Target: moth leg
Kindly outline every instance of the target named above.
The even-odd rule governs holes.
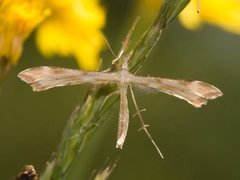
[[[135,113],[138,115],[140,122],[142,126],[141,129],[143,129],[154,146],[158,152],[162,159],[164,159],[163,155],[160,150],[158,146],[157,145],[148,131],[147,128],[148,125],[145,124],[143,118],[141,114],[141,111],[138,106],[135,98],[133,90],[131,84],[130,87],[130,91],[134,105],[137,112]]]
[[[120,93],[120,91],[118,90],[116,90],[114,91],[108,95],[107,95],[99,109],[99,112],[101,110],[103,106],[106,102],[108,100],[113,96],[115,95],[119,95]]]

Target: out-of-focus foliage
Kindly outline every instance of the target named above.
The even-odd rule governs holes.
[[[45,18],[46,18],[49,12],[42,1],[34,1],[28,0],[30,1],[18,0],[2,0],[0,3],[0,66],[3,66],[1,71],[4,71],[5,68],[8,68],[9,64],[16,64],[22,52],[24,42],[29,35],[40,22]]]
[[[179,16],[180,21],[183,26],[191,30],[194,30],[199,28],[205,23],[211,24],[221,28],[230,32],[240,34],[240,1],[238,0],[199,0],[201,1],[196,0],[192,0],[189,4]],[[154,15],[157,11],[159,6],[162,4],[163,0],[138,0],[138,11],[140,14],[144,14],[144,16],[150,16]],[[199,7],[200,13],[196,13]]]
[[[62,1],[56,0],[52,0],[50,1],[46,1],[46,5],[52,9],[50,16],[43,21],[37,31],[37,44],[41,51],[44,55],[49,56],[56,54],[66,56],[74,56],[78,63],[81,68],[86,69],[92,70],[98,68],[100,59],[99,54],[102,49],[104,45],[104,41],[103,36],[100,30],[102,29],[105,23],[105,13],[103,9],[99,6],[98,0],[66,0]]]
[[[186,28],[193,29],[193,30],[198,28],[205,22],[219,27],[230,32],[240,34],[240,1],[238,0],[201,0],[200,3],[200,13],[196,13],[197,5],[197,0],[191,0],[191,1],[184,11],[181,13],[180,18],[181,22]]]
[[[117,166],[112,173],[110,179],[116,180],[129,179],[137,179],[141,180],[152,179],[202,179],[206,180],[221,179],[240,179],[239,169],[240,163],[240,145],[239,140],[240,114],[239,110],[240,98],[239,70],[240,64],[240,39],[238,35],[226,32],[216,26],[212,26],[206,23],[199,31],[188,31],[175,20],[163,33],[162,38],[148,58],[144,66],[138,75],[145,75],[184,79],[197,79],[211,83],[220,88],[224,94],[223,98],[211,102],[206,106],[200,109],[195,109],[186,103],[167,95],[150,93],[144,94],[136,90],[135,92],[139,107],[147,110],[142,113],[144,119],[149,126],[150,133],[159,145],[165,156],[164,160],[160,159],[158,155],[142,131],[138,132],[139,124],[136,119],[131,117],[129,133],[124,149],[120,152],[115,149],[118,111],[113,111],[114,117],[110,116],[91,142],[87,146],[87,150],[83,152],[84,156],[75,161],[71,178],[75,180],[79,171],[83,176],[77,179],[88,179],[93,170],[101,167],[106,158],[120,156]],[[17,73],[26,68],[38,65],[51,65],[67,67],[75,67],[72,61],[67,61],[57,58],[50,61],[42,61],[43,57],[38,54],[34,46],[34,42],[32,38],[27,41],[19,66],[9,74],[2,84],[0,94],[0,159],[1,179],[12,179],[19,171],[24,164],[32,163],[38,172],[43,172],[46,162],[57,148],[62,132],[73,109],[78,103],[84,101],[86,86],[77,86],[58,88],[41,93],[33,93],[31,89],[17,78]],[[113,49],[117,49],[135,17],[133,12],[137,5],[128,0],[105,0],[104,5],[108,12],[108,21],[105,31]],[[113,58],[107,50],[103,55],[103,63],[110,63]],[[129,107],[131,115],[135,114],[134,108],[130,102]],[[145,12],[141,12],[140,26]],[[201,0],[201,14],[204,8]],[[149,24],[153,19],[149,15]],[[197,14],[196,7],[193,14]],[[139,25],[136,29],[137,33]]]
[[[16,65],[22,52],[26,38],[28,38],[33,30],[37,29],[37,44],[40,50],[44,55],[49,56],[55,54],[63,56],[73,56],[77,61],[80,67],[87,69],[96,69],[99,65],[99,54],[104,45],[104,40],[101,31],[105,23],[105,11],[100,6],[98,0],[94,0],[90,1],[86,0],[65,0],[61,1],[53,0],[49,1],[45,0],[38,0],[34,1],[30,0],[2,0],[0,3],[0,62],[2,67],[1,74],[11,65]]]

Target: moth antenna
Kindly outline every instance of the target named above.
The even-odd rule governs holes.
[[[102,61],[103,63],[102,58],[100,58],[97,69],[95,70],[99,71],[102,67]]]
[[[134,94],[131,84],[130,86],[130,91],[133,101],[135,108],[137,112],[137,114],[140,120],[140,122],[142,126],[140,129],[143,129],[152,143],[154,147],[155,147],[162,159],[164,159],[164,157],[159,148],[148,131],[146,127],[149,125],[145,125],[143,118],[141,114],[141,112],[137,104]]]
[[[200,0],[197,0],[197,13],[200,13]]]
[[[113,92],[108,95],[107,95],[99,109],[99,112],[101,110],[103,106],[109,98],[110,98],[114,95],[120,95],[120,94],[119,90],[117,90]]]
[[[127,35],[125,40],[124,41],[122,45],[122,47],[120,51],[120,54],[122,51],[122,53],[126,50],[128,45],[130,44],[129,41],[130,43],[130,39],[132,35],[132,34],[134,31],[138,22],[139,22],[140,18],[141,17],[137,17],[134,22]],[[125,64],[125,66],[127,66],[128,60],[130,58],[125,58],[123,64]]]
[[[134,32],[135,29],[137,24],[140,19],[140,17],[137,17],[133,23],[133,24],[129,31],[128,32],[128,33],[125,39],[122,44],[122,46],[120,52],[125,50],[126,49],[128,45],[133,32]]]
[[[135,28],[137,24],[140,19],[140,17],[137,17],[134,22],[132,26],[128,32],[126,37],[122,43],[122,46],[117,57],[112,62],[112,64],[115,64],[121,57],[127,48],[130,43],[129,42],[133,32],[134,32]],[[128,59],[127,57],[126,60],[125,58],[123,64],[125,64],[125,66],[126,66]]]
[[[111,46],[106,37],[104,35],[104,39],[107,45],[107,46],[114,57],[116,60],[117,57],[112,48],[111,47]]]

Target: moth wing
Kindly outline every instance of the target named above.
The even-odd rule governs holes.
[[[57,67],[52,67],[43,66],[39,67],[36,67],[27,69],[19,73],[18,76],[20,79],[31,85],[34,91],[42,91],[55,87],[80,84],[86,83],[93,84],[103,84],[114,83],[117,77],[115,73],[93,72],[70,69]]]
[[[128,107],[127,90],[127,86],[125,86],[120,89],[120,108],[119,115],[118,128],[117,139],[116,148],[118,148],[122,149],[122,147],[125,141],[125,139],[127,135],[128,128],[129,122],[129,111]]]
[[[207,100],[214,99],[223,95],[223,94],[219,89],[212,85],[201,81],[196,81],[178,80],[162,78],[146,77],[141,77],[135,76],[133,84],[144,88],[157,90],[158,91],[177,97],[186,101],[192,105],[196,107],[200,107],[203,105],[207,104]]]

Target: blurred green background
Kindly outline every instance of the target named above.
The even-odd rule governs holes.
[[[166,159],[161,159],[143,131],[138,132],[140,125],[137,118],[130,118],[130,127],[124,148],[120,151],[115,149],[118,114],[118,108],[101,127],[75,163],[69,179],[88,179],[94,169],[101,169],[106,163],[106,159],[110,157],[110,161],[120,157],[116,167],[112,174],[110,179],[118,180],[127,179],[125,180],[139,179],[143,180],[152,179],[177,180],[210,180],[214,179],[223,180],[229,179],[234,180],[240,179],[240,100],[240,36],[225,32],[215,27],[206,25],[200,31],[192,32],[184,29],[176,19],[164,32],[162,37],[138,74],[183,79],[196,79],[211,83],[222,90],[224,96],[216,100],[209,102],[207,106],[197,109],[185,102],[165,94],[144,92],[136,90],[137,100],[140,107],[148,109],[143,114],[146,123],[150,125],[149,130],[154,139],[160,147]],[[18,79],[17,75],[20,71],[32,66],[49,65],[77,68],[73,59],[66,59],[58,57],[48,60],[40,55],[34,44],[34,37],[31,37],[25,45],[24,51],[18,66],[10,72],[1,84],[0,99],[0,165],[1,179],[11,179],[16,176],[24,164],[33,164],[39,172],[43,171],[46,163],[56,149],[66,122],[75,106],[82,103],[88,86],[76,86],[57,88],[38,93],[32,91],[30,87]],[[122,41],[135,16],[133,12],[136,5],[131,1],[113,1],[105,0],[104,5],[108,13],[107,18],[107,25],[104,31],[115,52],[119,49]],[[105,50],[102,55],[104,67],[108,67],[113,58],[109,51]],[[144,17],[135,33],[137,38],[146,28],[145,21]],[[134,108],[130,102],[130,115],[136,114]],[[147,23],[152,23],[153,17]]]

